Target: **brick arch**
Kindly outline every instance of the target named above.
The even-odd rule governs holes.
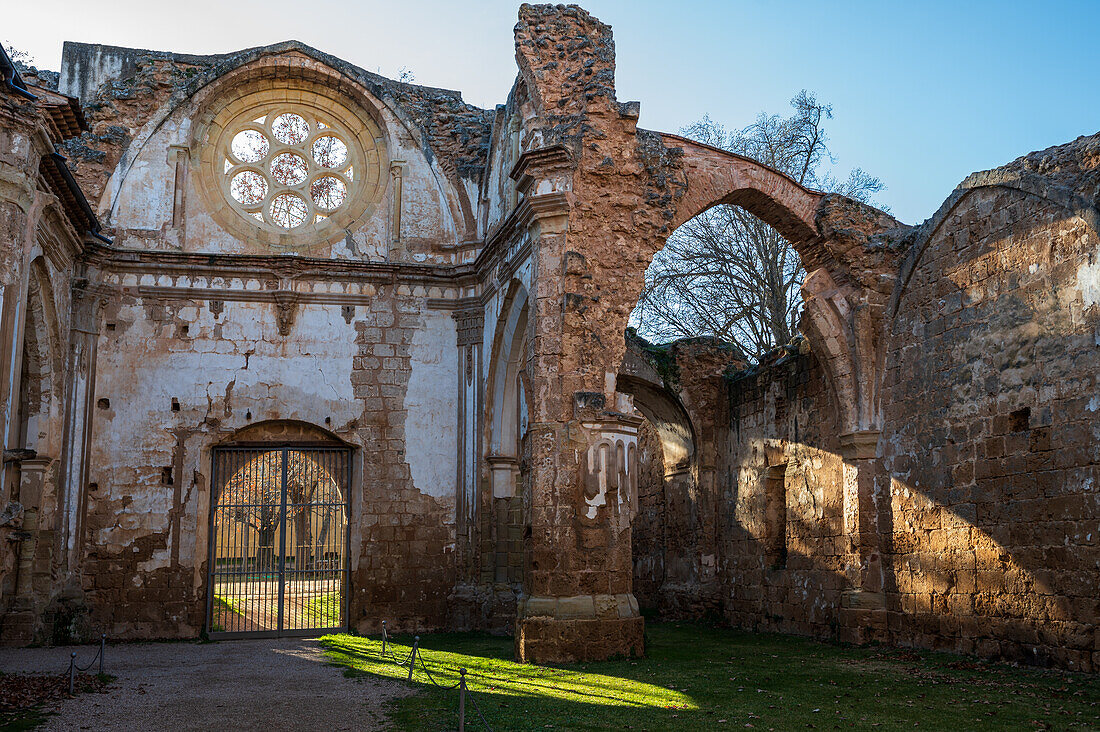
[[[805,245],[819,236],[815,220],[817,208],[824,194],[806,188],[787,176],[752,159],[674,135],[661,133],[662,139],[667,148],[678,148],[683,152],[680,161],[687,184],[686,190],[678,203],[671,228],[675,228],[716,205],[731,204],[740,206],[775,228],[804,256]]]

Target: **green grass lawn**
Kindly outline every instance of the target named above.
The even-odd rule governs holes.
[[[305,614],[314,627],[322,628],[342,625],[342,593],[333,592],[323,594],[317,597],[311,598],[306,604]]]
[[[647,627],[647,658],[551,667],[514,663],[511,639],[475,633],[444,633],[421,636],[422,655],[436,681],[447,686],[458,680],[457,667],[467,667],[470,694],[496,732],[531,730],[715,730],[752,727],[764,730],[842,729],[909,730],[916,726],[933,730],[1100,729],[1100,677],[986,663],[948,654],[891,649],[842,647],[789,636],[749,633],[691,624],[650,623]],[[421,693],[396,701],[391,712],[399,730],[456,730],[458,692],[438,690],[418,664],[413,682]],[[341,634],[322,638],[327,655],[350,674],[406,679],[408,670],[380,657],[381,640]],[[398,659],[408,655],[412,638],[402,636],[389,645]],[[467,730],[483,730],[468,700]]]

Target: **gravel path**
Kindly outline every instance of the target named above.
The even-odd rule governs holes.
[[[345,679],[340,668],[329,666],[316,640],[276,639],[272,640],[238,640],[204,644],[190,642],[123,644],[107,647],[106,672],[117,677],[106,694],[83,694],[55,705],[57,711],[41,729],[48,730],[204,730],[219,729],[298,730],[379,730],[388,727],[383,709],[385,702],[414,692],[402,683],[370,678]],[[95,646],[0,650],[0,669],[13,673],[65,672],[72,650],[78,651],[77,663],[86,664],[95,654]]]

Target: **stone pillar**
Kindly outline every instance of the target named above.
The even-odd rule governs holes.
[[[555,146],[526,152],[512,171],[521,196],[516,215],[531,243],[534,274],[530,296],[531,344],[528,356],[530,469],[525,473],[524,493],[531,516],[531,532],[525,543],[524,597],[518,602],[515,638],[517,659],[536,662],[566,662],[642,653],[644,623],[632,592],[633,581],[630,524],[637,498],[637,441],[641,419],[633,416],[628,397],[608,407],[608,394],[614,395],[614,373],[592,367],[592,353],[573,334],[586,328],[579,297],[570,292],[570,278],[580,277],[582,257],[568,245],[574,161],[564,148]]]
[[[842,641],[857,643],[886,639],[887,628],[882,525],[891,510],[888,492],[889,481],[884,479],[878,454],[881,420],[880,396],[884,367],[885,317],[882,291],[838,283],[829,271],[820,268],[809,274],[802,285],[806,307],[801,327],[825,370],[837,399],[843,433],[839,437],[841,456],[844,462],[843,485],[845,532],[847,540],[845,574],[849,587],[842,593],[838,632]],[[893,281],[884,275],[882,282]]]
[[[603,399],[594,399],[590,405],[578,404],[578,419],[564,425],[535,425],[532,430],[535,471],[532,492],[534,515],[528,596],[519,603],[516,633],[516,654],[521,661],[560,662],[603,659],[617,655],[636,656],[643,652],[644,621],[634,598],[630,523],[637,509],[639,417],[599,410]],[[576,466],[560,458],[570,454],[580,457]]]
[[[879,527],[881,510],[890,510],[888,504],[883,508],[875,487],[883,484],[878,479],[882,464],[876,454],[880,433],[876,429],[848,433],[840,436],[841,454],[844,461],[843,478],[845,531],[848,541],[845,573],[850,587],[842,595],[839,632],[841,641],[856,643],[886,639],[886,610],[882,552]]]
[[[459,552],[459,582],[476,582],[478,568],[476,559],[478,491],[481,473],[479,463],[481,453],[482,373],[481,355],[482,351],[484,314],[481,307],[453,311],[452,315],[456,324],[459,367],[458,412],[459,455],[457,476],[459,489],[456,498],[456,529]]]

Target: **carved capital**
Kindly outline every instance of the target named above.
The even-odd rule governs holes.
[[[458,342],[458,346],[463,347],[483,343],[484,313],[481,308],[452,311],[452,316],[456,323]]]
[[[872,459],[876,457],[878,442],[881,434],[880,430],[865,430],[847,433],[839,436],[840,450],[842,458],[849,461],[853,460]]]

